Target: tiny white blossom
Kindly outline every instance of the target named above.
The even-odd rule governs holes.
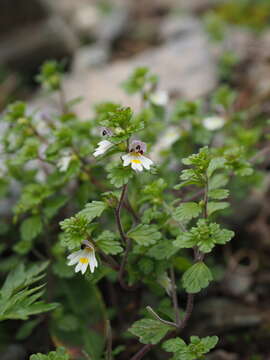
[[[214,131],[220,129],[224,126],[225,122],[225,119],[221,117],[217,116],[209,116],[211,117],[204,118],[203,121],[203,126],[207,129],[211,131]]]
[[[98,143],[98,146],[95,150],[93,154],[93,156],[97,157],[98,156],[104,154],[107,150],[113,146],[113,142],[112,144],[111,142],[107,140],[103,140]]]
[[[149,170],[151,165],[154,164],[152,160],[144,156],[143,154],[146,150],[146,144],[140,141],[136,140],[134,140],[129,147],[129,153],[122,156],[123,164],[123,166],[127,166],[131,164],[131,168],[136,171],[141,172],[144,168],[148,170]]]
[[[150,97],[150,101],[155,105],[160,106],[166,106],[168,104],[169,98],[168,93],[165,91],[160,91],[162,90],[154,92]]]
[[[59,159],[57,163],[57,167],[58,167],[60,172],[66,172],[69,166],[70,162],[72,158],[73,157],[69,154],[64,155],[62,158]]]
[[[98,263],[95,256],[95,250],[93,246],[90,242],[84,240],[83,245],[85,247],[78,251],[74,252],[67,257],[69,261],[67,265],[71,266],[76,264],[75,271],[76,273],[80,271],[83,275],[86,272],[88,265],[92,274],[98,265]]]

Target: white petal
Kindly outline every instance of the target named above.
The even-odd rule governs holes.
[[[148,170],[150,169],[150,167],[153,163],[154,162],[150,159],[144,156],[141,156],[142,165]]]
[[[88,261],[87,263],[83,263],[81,267],[81,273],[84,274],[86,272],[88,264]]]
[[[113,146],[113,145],[110,141],[106,140],[102,140],[102,141],[98,143],[98,147],[96,148],[94,154],[93,152],[93,156],[97,157],[98,156],[104,154],[109,148]]]
[[[76,251],[67,256],[67,259],[72,259],[78,256],[79,254],[80,256],[82,252],[83,251],[80,250]]]
[[[131,163],[132,157],[130,154],[125,154],[127,155],[123,155],[122,158],[123,162],[123,166],[127,166]]]
[[[143,169],[143,167],[141,163],[136,163],[132,162],[131,165],[131,166],[133,170],[141,172]]]
[[[223,127],[225,123],[225,122],[224,118],[217,116],[211,116],[203,119],[203,124],[205,128],[211,131],[214,131],[219,129]]]
[[[91,273],[93,273],[95,269],[95,267],[99,266],[98,265],[95,255],[95,253],[93,250],[89,255],[89,264]]]
[[[75,268],[75,272],[77,273],[77,272],[81,271],[82,266],[81,262],[78,262],[78,263]]]

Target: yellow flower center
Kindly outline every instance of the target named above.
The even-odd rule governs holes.
[[[88,262],[88,258],[82,257],[84,258],[80,258],[80,262],[83,264],[87,264]]]
[[[141,160],[136,159],[132,159],[131,162],[138,164],[142,163],[141,162]]]

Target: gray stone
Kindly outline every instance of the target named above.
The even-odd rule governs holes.
[[[234,300],[223,298],[211,298],[197,305],[196,310],[198,317],[202,316],[202,319],[207,319],[207,321],[198,321],[196,325],[197,326],[196,331],[201,334],[205,333],[205,331],[211,331],[219,333],[229,331],[240,328],[253,327],[259,325],[262,320],[262,314],[255,308],[251,306],[246,305]]]
[[[160,89],[184,98],[193,99],[206,95],[216,87],[217,83],[217,68],[215,60],[211,53],[211,49],[206,36],[197,22],[187,35],[162,46],[150,49],[140,54],[129,60],[118,61],[101,69],[80,72],[72,74],[66,78],[65,85],[66,96],[69,100],[82,95],[85,99],[83,103],[77,106],[77,112],[81,117],[89,116],[89,104],[93,104],[99,102],[108,100],[122,103],[124,105],[131,106],[135,109],[139,108],[140,100],[138,96],[127,96],[119,86],[132,72],[137,66],[147,66],[160,77]]]
[[[24,72],[36,70],[36,67],[40,65],[42,61],[47,58],[62,58],[71,55],[79,45],[76,38],[67,25],[61,18],[56,16],[47,18],[43,21],[36,24],[30,24],[17,31],[7,34],[6,37],[1,39],[0,44],[0,64],[4,65],[24,71]]]
[[[102,46],[97,44],[98,45],[91,45],[82,47],[77,50],[74,57],[72,65],[72,71],[77,72],[88,70],[92,68],[102,67],[103,66],[108,62],[109,56],[109,50],[106,46]]]
[[[194,31],[199,31],[201,30],[201,26],[197,19],[191,16],[186,16],[172,15],[167,17],[166,17],[161,24],[160,29],[160,34],[161,40],[165,41],[169,41],[177,39],[181,37],[185,37],[194,34]]]

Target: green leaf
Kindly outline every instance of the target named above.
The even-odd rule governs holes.
[[[193,233],[189,232],[183,232],[178,235],[175,241],[173,241],[173,245],[178,249],[188,248],[192,248],[196,245],[197,241],[196,237],[193,236]]]
[[[93,201],[87,204],[86,204],[84,209],[77,214],[79,214],[86,218],[88,222],[91,222],[95,217],[99,217],[107,207],[107,205],[105,202],[99,201]]]
[[[218,158],[214,158],[211,160],[207,169],[207,176],[210,178],[216,170],[221,169],[225,167],[226,159],[221,157],[216,157]]]
[[[221,200],[226,199],[229,195],[229,191],[226,189],[213,189],[215,190],[210,190],[208,194],[208,196],[209,198],[217,200]]]
[[[108,174],[108,179],[109,179],[111,184],[118,188],[123,186],[123,185],[127,184],[134,174],[134,171],[129,167],[118,166],[116,167],[111,168]]]
[[[168,340],[163,343],[162,347],[165,351],[175,353],[184,349],[187,347],[186,343],[180,338],[179,337],[172,339]]]
[[[213,348],[214,348],[218,341],[218,337],[216,336],[201,338],[201,339],[197,336],[190,336],[190,343],[187,345],[182,339],[178,338],[171,339],[165,342],[162,347],[165,351],[174,353],[175,354],[173,358],[175,360],[195,360],[205,358],[202,356],[206,354]]]
[[[201,339],[201,343],[204,347],[205,354],[207,352],[208,352],[215,347],[218,342],[218,340],[219,340],[217,336],[209,336]]]
[[[148,275],[153,272],[154,268],[154,264],[153,260],[152,260],[148,258],[143,258],[139,260],[138,265],[140,270],[146,275]]]
[[[64,348],[59,348],[55,351],[52,351],[47,354],[47,355],[39,353],[31,355],[29,360],[70,360],[70,358]]]
[[[197,217],[198,217],[201,211],[201,207],[195,202],[186,202],[177,207],[174,211],[173,214],[174,219],[181,222],[183,221],[185,222]]]
[[[156,244],[151,247],[147,252],[147,255],[157,260],[169,259],[177,250],[172,245],[172,241],[168,240],[161,240]]]
[[[22,240],[26,241],[30,241],[29,242],[35,238],[41,233],[42,229],[42,222],[40,216],[33,216],[23,221],[20,227],[20,231],[22,239]]]
[[[38,318],[36,319],[25,321],[19,329],[16,335],[16,340],[24,340],[29,336],[30,336],[35,327],[42,321],[40,320],[42,319]]]
[[[26,269],[24,265],[20,264],[12,271],[8,275],[0,291],[0,321],[8,319],[16,319],[27,320],[29,316],[49,311],[55,309],[58,304],[47,304],[40,300],[43,294],[43,285],[38,285],[40,286],[33,285],[45,276],[44,271],[48,264],[46,261],[45,263],[35,264]]]
[[[156,226],[152,225],[141,224],[130,230],[127,234],[129,238],[133,239],[136,243],[142,246],[148,246],[152,244],[155,244],[161,237],[161,233],[157,230]]]
[[[226,175],[217,173],[212,176],[209,181],[209,187],[210,191],[212,190],[221,188],[227,185],[229,180],[227,176]]]
[[[231,205],[227,202],[208,202],[207,207],[208,217],[217,211],[223,210],[229,207]]]
[[[64,245],[68,247],[71,250],[77,247],[77,248],[81,246],[82,241],[86,239],[88,235],[89,223],[89,222],[85,216],[83,216],[79,213],[73,217],[63,220],[65,221],[60,222],[60,226],[61,228],[64,232],[63,241]]]
[[[135,322],[129,330],[132,334],[138,337],[139,337],[139,341],[144,344],[156,344],[165,336],[167,332],[173,329],[171,326],[162,323],[156,320],[150,319],[143,319],[136,322]]]
[[[121,253],[123,250],[119,240],[115,234],[107,230],[104,230],[95,241],[96,245],[106,254],[115,255]]]
[[[67,203],[68,199],[68,197],[64,195],[57,195],[59,196],[48,199],[45,205],[43,210],[45,215],[47,219],[50,219],[56,215],[60,209],[61,208]]]
[[[210,269],[202,262],[198,262],[195,264],[185,272],[182,279],[183,285],[183,286],[188,293],[197,293],[202,289],[208,286],[210,281],[214,280],[213,279]]]

